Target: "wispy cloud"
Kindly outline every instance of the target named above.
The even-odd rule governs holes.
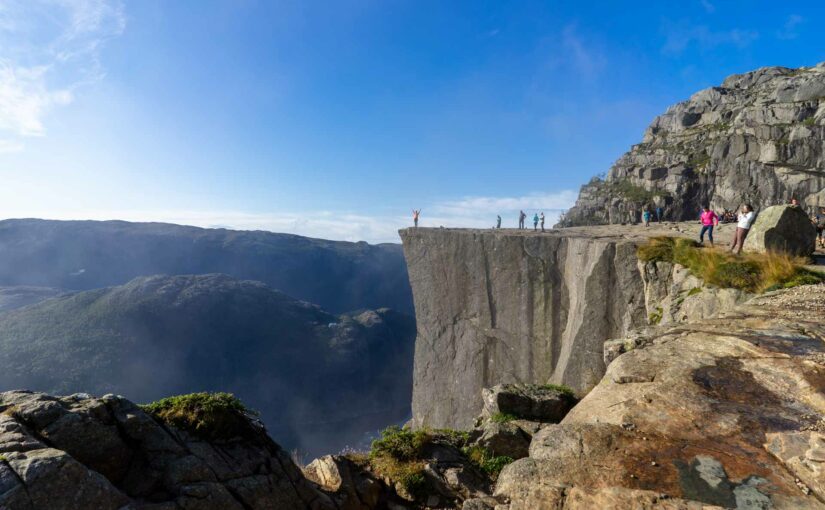
[[[754,30],[740,29],[736,28],[728,30],[714,31],[705,25],[689,26],[685,24],[669,24],[664,25],[665,42],[662,48],[662,53],[673,55],[679,55],[690,46],[694,45],[704,50],[711,49],[718,46],[729,45],[741,48],[746,47],[759,38],[759,33]]]
[[[711,13],[715,12],[715,8],[716,9],[714,4],[708,0],[700,0],[700,2],[705,11],[710,14]]]
[[[584,38],[579,32],[576,24],[570,24],[565,27],[562,32],[562,48],[569,63],[583,76],[590,79],[594,78],[606,67],[607,59],[602,52],[593,45],[586,42]]]
[[[781,29],[777,31],[777,38],[784,40],[794,39],[798,37],[798,28],[805,20],[801,15],[791,14],[786,20]]]
[[[384,215],[334,211],[314,211],[274,213],[253,213],[234,211],[138,210],[77,210],[72,212],[40,210],[11,211],[0,208],[0,214],[4,217],[38,217],[52,219],[79,219],[166,222],[212,228],[227,228],[243,230],[263,230],[336,240],[379,242],[399,242],[397,230],[411,225],[411,213],[392,213]],[[556,193],[533,194],[517,197],[467,197],[423,206],[420,226],[425,227],[441,227],[490,228],[495,224],[497,214],[501,214],[504,227],[516,227],[518,211],[522,209],[530,215],[536,212],[545,212],[547,227],[555,223],[561,211],[572,206],[576,197],[576,192],[568,190]]]
[[[46,133],[45,120],[47,114],[56,107],[72,102],[78,88],[101,79],[104,73],[100,60],[100,48],[105,41],[122,33],[125,26],[123,8],[119,0],[4,0],[0,5],[0,46],[3,50],[0,60],[0,152],[21,151],[25,137],[42,136]]]

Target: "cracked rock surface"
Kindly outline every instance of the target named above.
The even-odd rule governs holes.
[[[83,393],[61,398],[27,391],[0,392],[0,510],[136,509],[167,510],[325,509],[334,508],[330,500],[305,478],[286,453],[268,437],[262,426],[250,420],[250,434],[243,438],[207,442],[155,420],[130,401],[111,394],[97,399]]]
[[[704,508],[708,505],[725,508],[825,508],[825,289],[825,285],[801,287],[760,296],[715,318],[647,330],[649,341],[613,360],[601,382],[557,425],[546,426],[533,437],[528,456],[504,468],[494,495],[502,510],[597,508]]]
[[[758,209],[787,202],[795,195],[807,210],[825,204],[825,190],[822,186],[825,160],[825,62],[813,67],[798,68],[768,67],[729,77],[720,85],[697,92],[687,100],[670,107],[649,125],[642,140],[616,161],[604,180],[596,179],[582,187],[577,202],[561,223],[566,226],[627,222],[633,215],[638,222],[642,205],[649,202],[664,208],[666,219],[683,220],[697,218],[703,202],[715,210],[734,209],[748,201]]]

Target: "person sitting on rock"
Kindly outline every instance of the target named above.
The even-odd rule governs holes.
[[[741,252],[745,239],[755,218],[755,214],[751,205],[749,204],[744,204],[741,210],[742,212],[737,216],[738,220],[737,227],[730,250],[738,255]]]
[[[537,229],[538,224],[539,220],[539,217],[537,213],[535,213],[534,216],[533,220],[534,226],[534,231],[538,230]]]
[[[700,221],[702,225],[700,233],[700,243],[704,244],[704,236],[707,231],[708,237],[711,247],[714,245],[713,236],[713,232],[714,226],[718,226],[719,222],[719,219],[716,213],[709,208],[706,204],[703,208],[703,211],[700,216]]]

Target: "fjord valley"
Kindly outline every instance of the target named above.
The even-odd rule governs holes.
[[[165,396],[200,391],[231,391],[261,413],[261,417],[282,443],[304,455],[326,453],[365,441],[365,434],[409,418],[414,320],[404,307],[410,298],[404,262],[398,246],[334,242],[267,233],[201,229],[171,225],[114,222],[54,222],[35,220],[0,221],[0,252],[3,258],[0,322],[1,387],[24,388],[60,394],[81,392],[122,394],[145,403]],[[300,300],[277,289],[278,283],[296,293]],[[313,297],[333,308],[333,313],[306,298]],[[238,278],[220,272],[260,278],[269,282]],[[398,304],[403,311],[398,311],[376,303]]]
[[[0,254],[5,262],[0,269],[0,285],[50,287],[68,290],[85,290],[123,284],[138,276],[222,273],[241,279],[261,281],[295,298],[314,303],[334,313],[389,307],[403,313],[412,314],[412,300],[400,245],[339,242],[270,232],[211,229],[159,223],[134,223],[119,221],[59,221],[21,219],[0,221]]]

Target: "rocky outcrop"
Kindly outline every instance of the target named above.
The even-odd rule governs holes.
[[[155,420],[139,407],[121,397],[109,395],[97,399],[83,393],[61,398],[24,391],[0,393],[0,508],[12,510],[140,509],[167,510],[335,509],[330,499],[305,478],[286,453],[269,438],[261,425],[250,419],[238,437],[209,441]]]
[[[750,229],[746,238],[744,246],[745,251],[761,253],[768,251],[784,252],[796,256],[810,256],[815,251],[816,233],[816,228],[801,207],[783,205],[770,207],[760,212]]]
[[[792,69],[781,67],[769,67],[725,79],[722,85],[697,92],[688,100],[672,106],[648,126],[641,143],[635,145],[612,166],[604,180],[596,178],[582,188],[576,204],[559,223],[564,226],[638,221],[641,209],[646,204],[662,207],[666,219],[684,220],[696,218],[703,204],[708,203],[714,210],[733,209],[748,201],[758,210],[776,204],[786,203],[795,195],[806,210],[825,203],[825,189],[823,185],[825,160],[825,62],[814,67]]]
[[[602,346],[605,339],[620,336],[632,328],[647,323],[643,284],[638,272],[633,239],[583,232],[549,233],[541,236],[510,231],[487,231],[418,228],[400,231],[414,295],[418,333],[414,366],[413,425],[468,429],[482,409],[481,390],[502,383],[562,383],[584,393],[599,381],[603,375]]]
[[[503,384],[490,388],[482,389],[482,399],[484,403],[482,417],[487,418],[502,414],[515,416],[522,419],[544,422],[557,423],[566,415],[576,402],[575,397],[560,387],[519,384]]]
[[[489,499],[471,503],[477,507],[503,510],[597,508],[706,508],[706,504],[727,508],[825,508],[825,321],[825,285],[800,287],[761,296],[713,318],[650,330],[651,341],[616,358],[609,366],[604,379],[557,425],[546,426],[533,437],[528,457],[505,467],[496,484],[494,508]]]

